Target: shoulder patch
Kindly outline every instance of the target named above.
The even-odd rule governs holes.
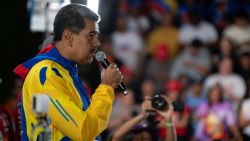
[[[43,67],[40,71],[40,82],[43,86],[46,80],[46,75],[47,67]]]

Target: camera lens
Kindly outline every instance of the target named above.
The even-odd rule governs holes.
[[[162,97],[158,95],[156,95],[151,99],[152,103],[152,107],[155,109],[160,110],[164,110],[168,108],[167,105],[168,107],[166,100]]]

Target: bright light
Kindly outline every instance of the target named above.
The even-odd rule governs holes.
[[[87,0],[87,7],[89,8],[96,13],[98,13],[99,1],[100,0]]]

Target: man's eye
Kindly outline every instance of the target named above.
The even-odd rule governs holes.
[[[95,33],[91,33],[87,35],[89,36],[88,37],[91,39],[92,39],[96,36],[98,35]]]

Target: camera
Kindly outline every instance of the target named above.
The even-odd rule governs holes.
[[[169,105],[168,104],[164,97],[161,96],[157,94],[158,95],[156,95],[151,99],[152,105],[153,108],[161,111],[166,110],[164,109],[168,110]],[[175,111],[179,112],[183,112],[185,107],[184,103],[175,101],[175,102],[172,103],[174,110]]]
[[[152,106],[154,109],[161,110],[161,111],[165,109],[168,109],[168,104],[166,100],[162,97],[160,95],[155,95],[152,99],[151,98]]]

